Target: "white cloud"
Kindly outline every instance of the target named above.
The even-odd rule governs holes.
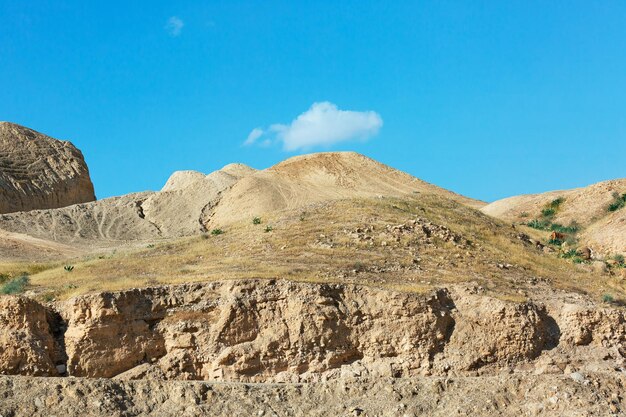
[[[165,27],[165,29],[171,36],[176,37],[180,35],[183,27],[184,27],[184,23],[180,18],[176,16],[171,16],[167,21]]]
[[[254,128],[249,134],[245,142],[244,141],[244,145],[251,145],[264,134],[264,130],[260,128]]]
[[[283,148],[288,151],[312,148],[318,146],[329,146],[341,142],[353,139],[363,139],[376,135],[383,124],[381,116],[373,111],[354,111],[340,110],[335,104],[328,102],[315,103],[305,112],[301,114],[289,124],[277,124],[271,125],[267,132],[259,128],[254,129],[249,135],[244,144],[248,145],[254,143],[263,135],[274,134],[277,140],[283,143]],[[269,143],[267,139],[262,143]]]

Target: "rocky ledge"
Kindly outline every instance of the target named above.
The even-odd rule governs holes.
[[[0,296],[0,373],[7,375],[89,377],[94,378],[229,381],[252,383],[286,382],[295,383],[325,381],[344,378],[495,375],[502,372],[569,375],[574,373],[597,372],[622,373],[625,365],[626,322],[623,310],[563,303],[547,306],[534,302],[515,303],[484,296],[464,288],[441,289],[429,294],[393,291],[356,285],[298,283],[285,280],[242,280],[146,288],[84,295],[59,303],[43,305],[24,297]]]

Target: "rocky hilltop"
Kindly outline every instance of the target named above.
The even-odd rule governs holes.
[[[95,200],[94,188],[89,176],[89,172],[81,152],[68,141],[60,141],[19,125],[0,121],[0,213],[6,213],[39,209],[57,208]]]

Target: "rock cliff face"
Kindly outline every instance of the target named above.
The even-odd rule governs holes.
[[[6,122],[0,122],[0,213],[5,213],[38,209],[57,208],[95,200],[94,188],[89,176],[88,169],[81,152],[69,142],[54,139],[22,126]]]
[[[353,285],[296,283],[282,280],[246,280],[168,286],[86,295],[56,304],[54,310],[22,297],[0,296],[0,374],[100,377],[256,382],[312,382],[348,377],[411,377],[423,375],[465,375],[490,373],[504,369],[519,371],[536,368],[538,372],[559,373],[592,366],[594,371],[624,367],[626,324],[623,311],[562,304],[548,308],[540,304],[507,302],[459,290],[449,292],[443,289],[430,294],[398,292]]]
[[[7,374],[46,376],[58,374],[55,362],[62,363],[63,359],[58,350],[49,321],[52,321],[52,316],[45,307],[32,300],[22,297],[1,297],[0,302],[0,373]]]

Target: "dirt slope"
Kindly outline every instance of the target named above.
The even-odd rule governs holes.
[[[88,169],[81,152],[68,141],[60,141],[19,125],[0,121],[0,213],[49,208],[56,208],[95,200],[94,189],[90,179]]]
[[[541,216],[541,211],[555,199],[560,198],[565,199],[554,215],[553,222],[567,225],[574,221],[582,227],[579,237],[581,243],[589,246],[599,252],[610,253],[626,253],[626,209],[620,209],[612,213],[607,209],[614,200],[614,193],[621,194],[626,193],[626,178],[601,182],[585,187],[568,190],[552,191],[544,193],[516,196],[496,201],[481,208],[484,213],[511,222],[525,222]]]

